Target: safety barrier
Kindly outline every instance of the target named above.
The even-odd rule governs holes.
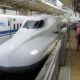
[[[69,28],[65,27],[60,31],[60,35],[63,41],[63,45],[61,45],[61,47],[59,56],[60,60],[59,58],[60,64],[60,66],[64,66],[65,62],[66,55],[66,51],[67,41],[67,36],[68,38],[67,33],[68,35],[67,31],[68,29]]]
[[[69,33],[67,32],[69,32],[67,27],[66,27],[62,29],[59,34],[60,39],[61,39],[58,43],[53,51],[49,57],[41,70],[35,80],[56,80],[58,75],[58,73],[60,66],[63,66],[64,64],[65,59],[66,55],[66,50],[67,40]]]
[[[58,74],[59,66],[59,53],[62,43],[61,39],[57,44],[55,48],[52,52],[50,56],[49,57],[41,70],[35,80],[56,80]]]

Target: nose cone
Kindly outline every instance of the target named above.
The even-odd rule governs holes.
[[[12,67],[15,66],[13,67],[21,65],[20,66],[24,65],[22,64],[26,65],[26,62],[30,63],[26,60],[29,60],[31,55],[30,56],[29,51],[28,53],[26,48],[27,46],[22,45],[25,43],[26,45],[27,41],[28,40],[32,37],[34,36],[32,32],[31,34],[32,31],[34,32],[34,30],[28,30],[23,28],[24,29],[21,29],[9,40],[0,46],[0,66],[8,67]],[[26,50],[24,53],[24,48]]]
[[[13,50],[9,48],[8,44],[7,43],[9,42],[4,43],[4,44],[0,46],[0,66],[8,67],[6,66],[8,66],[8,58],[10,53],[14,51]]]
[[[25,49],[28,47],[25,45],[21,46],[18,48],[14,50],[14,49],[10,47],[6,44],[5,44],[1,46],[0,47],[0,66],[5,67],[17,67],[30,65],[35,63],[33,62],[36,62],[35,56],[37,58],[36,56],[38,55],[34,54],[35,51],[38,53],[37,49],[36,51],[35,49],[32,55],[31,54],[31,50],[29,49]]]
[[[27,51],[26,51],[26,54],[23,48],[18,47],[16,50],[15,48],[9,45],[9,41],[0,46],[0,66],[2,66],[2,67],[19,67],[19,66],[23,66],[25,64],[25,65],[27,64],[27,61],[29,58],[30,55],[27,55]],[[26,56],[27,55],[27,56]]]

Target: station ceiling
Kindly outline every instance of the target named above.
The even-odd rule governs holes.
[[[39,12],[44,13],[47,12],[45,13],[56,14],[63,14],[63,12],[55,8],[54,8],[47,4],[45,4],[41,1],[45,1],[43,0],[0,0],[0,8],[4,8],[5,10],[5,8],[19,10],[27,10],[28,9],[32,11],[36,11]],[[76,11],[80,12],[80,0],[60,0],[64,5],[74,10],[75,11]],[[46,1],[48,1],[48,0],[44,0]],[[53,0],[53,1],[54,1],[55,0]]]
[[[64,5],[72,9],[73,7],[73,0],[60,0]]]
[[[63,5],[69,6],[67,7],[74,9],[72,10],[76,11],[80,13],[80,0],[59,0],[63,3],[65,4]]]
[[[38,12],[45,13],[46,12],[47,13],[54,14],[58,13],[56,14],[63,14],[63,12],[55,8],[54,8],[51,6],[47,4],[45,4],[41,1],[43,0],[0,0],[0,7],[5,9],[6,8],[20,10],[27,10],[28,9],[32,11],[37,11]]]

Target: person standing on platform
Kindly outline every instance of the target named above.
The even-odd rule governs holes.
[[[76,33],[77,45],[77,50],[79,50],[80,48],[80,22],[79,20],[76,24],[75,22],[74,29]]]

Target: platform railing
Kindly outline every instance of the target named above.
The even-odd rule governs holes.
[[[68,32],[70,31],[66,31],[69,29],[66,27],[64,27],[61,32],[63,32],[59,34],[61,34],[61,39],[57,44],[55,48],[52,52],[51,54],[45,63],[43,67],[39,73],[35,80],[56,80],[58,75],[59,70],[62,65],[64,65],[65,58],[66,54],[66,48],[65,48],[67,41],[68,36],[69,38],[69,33]]]
[[[59,53],[62,43],[61,39],[57,44],[55,48],[52,52],[51,54],[45,63],[43,67],[39,73],[35,80],[56,80],[59,68]]]

